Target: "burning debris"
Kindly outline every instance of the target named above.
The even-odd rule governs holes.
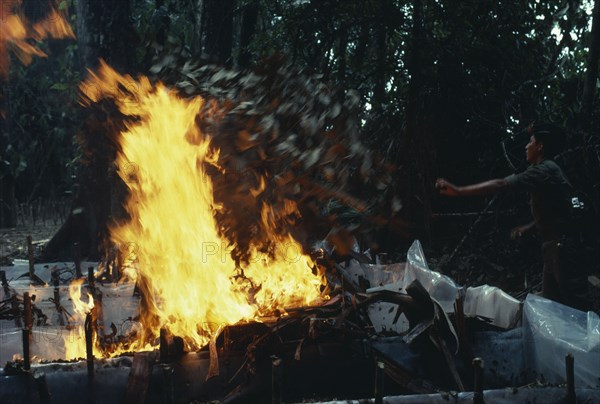
[[[214,199],[212,178],[207,173],[207,166],[219,168],[219,150],[211,145],[211,138],[201,132],[196,124],[197,116],[205,102],[200,96],[186,101],[162,85],[153,86],[144,77],[138,81],[119,75],[104,64],[98,75],[94,74],[81,86],[88,101],[96,102],[103,97],[112,98],[125,116],[135,118],[119,136],[119,150],[116,163],[120,168],[135,164],[135,173],[120,170],[119,174],[130,190],[125,207],[130,220],[113,225],[110,229],[111,241],[117,245],[135,244],[135,251],[125,259],[135,263],[134,279],[144,299],[144,310],[140,313],[146,342],[156,336],[162,328],[183,338],[188,349],[197,349],[207,344],[223,326],[283,311],[286,307],[303,306],[324,299],[322,276],[294,238],[278,229],[272,208],[264,202],[261,209],[261,240],[268,240],[269,250],[250,241],[243,266],[233,260],[231,252],[240,247],[224,236],[224,229],[214,213],[223,209]],[[296,208],[291,200],[287,200],[290,210]],[[118,88],[128,88],[127,93],[118,92]]]
[[[203,347],[217,335],[222,326],[287,312],[286,308],[318,304],[328,299],[328,290],[322,271],[307,254],[307,247],[318,233],[310,228],[321,220],[305,220],[322,216],[323,203],[335,198],[361,212],[378,205],[372,201],[370,205],[349,196],[345,189],[358,180],[384,190],[389,179],[389,168],[373,164],[372,157],[357,140],[356,129],[349,117],[357,101],[351,94],[345,101],[336,101],[337,96],[315,80],[293,81],[292,70],[273,60],[272,70],[263,74],[229,72],[220,68],[185,64],[181,69],[161,67],[165,80],[175,81],[182,72],[195,83],[195,92],[179,81],[172,90],[159,81],[120,75],[104,63],[81,85],[82,103],[96,111],[109,111],[102,140],[110,136],[119,177],[128,190],[123,202],[126,217],[109,222],[107,239],[120,250],[118,254],[127,280],[135,281],[142,298],[140,347],[151,343],[163,329],[182,338],[188,350]],[[110,159],[111,151],[95,147],[98,134],[95,130],[80,137],[91,159]],[[340,238],[331,237],[339,251],[346,249]],[[352,166],[359,169],[353,176]]]
[[[288,308],[277,317],[257,317],[253,320],[220,325],[212,335],[205,332],[207,344],[199,350],[164,326],[145,350],[136,345],[145,324],[139,321],[144,299],[134,292],[135,282],[106,283],[101,276],[75,280],[75,264],[51,268],[38,264],[34,270],[39,278],[53,284],[53,279],[69,283],[69,288],[59,285],[59,305],[54,299],[56,285],[32,287],[26,278],[16,279],[27,263],[8,268],[1,308],[3,330],[1,355],[23,354],[23,360],[7,362],[0,386],[0,397],[11,402],[33,392],[60,401],[72,395],[108,402],[185,402],[218,400],[224,402],[302,401],[337,398],[352,399],[371,396],[419,394],[411,399],[430,400],[447,391],[474,391],[489,401],[498,398],[560,400],[569,393],[585,398],[597,397],[600,378],[596,365],[600,319],[592,313],[583,313],[532,295],[522,304],[492,287],[463,289],[442,275],[429,270],[418,241],[408,252],[406,263],[383,266],[344,262],[336,263],[326,256],[316,259],[329,283],[331,299],[319,305]],[[54,358],[50,353],[64,336],[56,330],[76,330],[61,340],[75,345]],[[532,383],[549,385],[569,381],[567,389],[552,388],[532,389]],[[68,359],[70,355],[87,358],[87,362],[57,363],[46,359]],[[29,362],[33,362],[35,382],[27,382]],[[566,327],[570,330],[561,341],[555,338],[554,333]],[[132,356],[103,359],[129,350],[135,351]],[[482,391],[524,385],[524,389]],[[572,364],[562,371],[566,353]],[[67,326],[58,326],[63,313],[67,318]],[[456,393],[457,399],[473,398],[465,393]],[[388,398],[399,402],[412,396]],[[69,289],[70,299],[61,298]],[[16,309],[8,295],[15,297]],[[21,318],[21,328],[14,320]]]

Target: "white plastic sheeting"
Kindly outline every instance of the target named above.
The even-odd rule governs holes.
[[[574,356],[575,386],[579,388],[588,387],[600,387],[600,317],[592,311],[586,313],[544,298],[529,294],[525,300],[523,315],[523,345],[526,367],[536,373],[535,377],[542,378],[551,383],[566,383],[565,370],[565,357],[569,352]]]
[[[21,296],[26,292],[35,297],[34,305],[41,310],[48,317],[46,325],[34,325],[32,331],[31,354],[34,359],[54,360],[65,359],[65,342],[74,342],[81,338],[75,328],[59,325],[59,317],[54,303],[50,300],[54,295],[54,287],[49,285],[39,286],[32,285],[28,276],[22,276],[28,273],[28,262],[24,260],[15,260],[15,265],[0,268],[6,273],[10,288],[14,290]],[[133,296],[135,283],[111,284],[101,284],[96,285],[103,297],[103,321],[107,333],[111,333],[110,326],[112,322],[117,328],[117,335],[126,335],[131,331],[139,328],[139,324],[132,319],[139,314],[139,298]],[[75,272],[74,263],[35,264],[35,274],[45,282],[50,283],[52,268],[59,270],[61,279],[60,294],[61,304],[70,314],[74,314],[73,303],[69,297],[68,282],[72,279]],[[0,320],[0,368],[15,355],[21,356],[23,351],[21,329],[16,327],[14,321]],[[71,326],[83,327],[83,319],[70,318],[69,322]],[[81,266],[83,271],[87,274],[87,267],[97,268],[97,263],[91,262],[82,262]],[[0,286],[0,301],[8,298]],[[81,294],[85,294],[87,288],[83,286]],[[78,342],[84,345],[84,340]]]
[[[374,287],[366,292],[373,291],[383,288],[396,291],[404,291],[414,280],[418,280],[428,292],[442,307],[446,313],[454,313],[454,304],[462,287],[447,276],[429,269],[420,243],[417,239],[408,250],[406,263],[386,265],[373,265],[361,264],[353,260],[347,269],[353,280],[358,286],[358,278],[362,276]],[[494,325],[506,329],[511,328],[519,324],[521,315],[521,302],[496,287],[484,285],[466,288],[464,307],[465,315],[489,318]],[[369,316],[377,331],[389,330],[399,332],[406,331],[408,326],[407,322],[401,321],[394,323],[394,305],[387,303],[378,303],[371,306],[369,310]]]

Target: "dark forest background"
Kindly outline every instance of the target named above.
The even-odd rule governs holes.
[[[361,142],[382,160],[396,167],[388,192],[397,197],[403,222],[408,224],[399,232],[384,222],[358,242],[399,260],[415,237],[421,240],[433,266],[453,275],[460,282],[508,282],[515,291],[523,287],[523,274],[538,271],[538,246],[533,238],[516,241],[509,240],[509,228],[527,221],[526,195],[505,195],[495,198],[446,199],[437,196],[433,184],[439,175],[461,184],[507,175],[525,167],[524,146],[528,139],[525,128],[532,123],[551,121],[566,128],[566,150],[556,158],[587,203],[590,213],[586,238],[586,265],[598,271],[598,247],[597,210],[600,205],[600,158],[598,76],[600,37],[600,5],[591,1],[366,0],[62,0],[57,6],[68,12],[78,40],[49,40],[40,45],[51,56],[23,66],[13,61],[9,76],[2,84],[1,170],[2,202],[1,227],[17,226],[17,206],[59,200],[72,205],[89,179],[81,163],[86,158],[74,136],[84,128],[88,112],[79,105],[78,85],[86,76],[86,68],[96,68],[101,57],[121,73],[148,74],[159,65],[175,60],[192,60],[240,70],[256,70],[275,55],[295,67],[314,75],[343,97],[354,90],[359,98],[358,122]],[[46,1],[24,0],[25,11],[33,19],[44,9]],[[99,201],[109,192],[98,185]],[[97,221],[106,214],[93,207]]]

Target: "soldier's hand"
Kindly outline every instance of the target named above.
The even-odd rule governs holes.
[[[523,225],[521,225],[516,227],[511,230],[511,237],[514,241],[515,240],[520,238],[530,231],[535,228],[535,222],[533,221],[527,224]]]
[[[443,178],[438,178],[435,183],[435,187],[439,192],[440,194],[448,196],[455,196],[459,195],[459,192],[458,187]]]
[[[523,235],[523,234],[527,232],[526,226],[517,226],[511,230],[511,234],[510,235],[512,240],[516,240],[521,238]]]

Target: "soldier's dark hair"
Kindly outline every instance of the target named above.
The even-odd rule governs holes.
[[[547,158],[552,158],[557,155],[563,150],[565,138],[564,130],[560,127],[551,123],[543,123],[541,124],[537,124],[531,125],[528,129],[528,133],[534,136],[537,142],[543,144],[544,156]]]

